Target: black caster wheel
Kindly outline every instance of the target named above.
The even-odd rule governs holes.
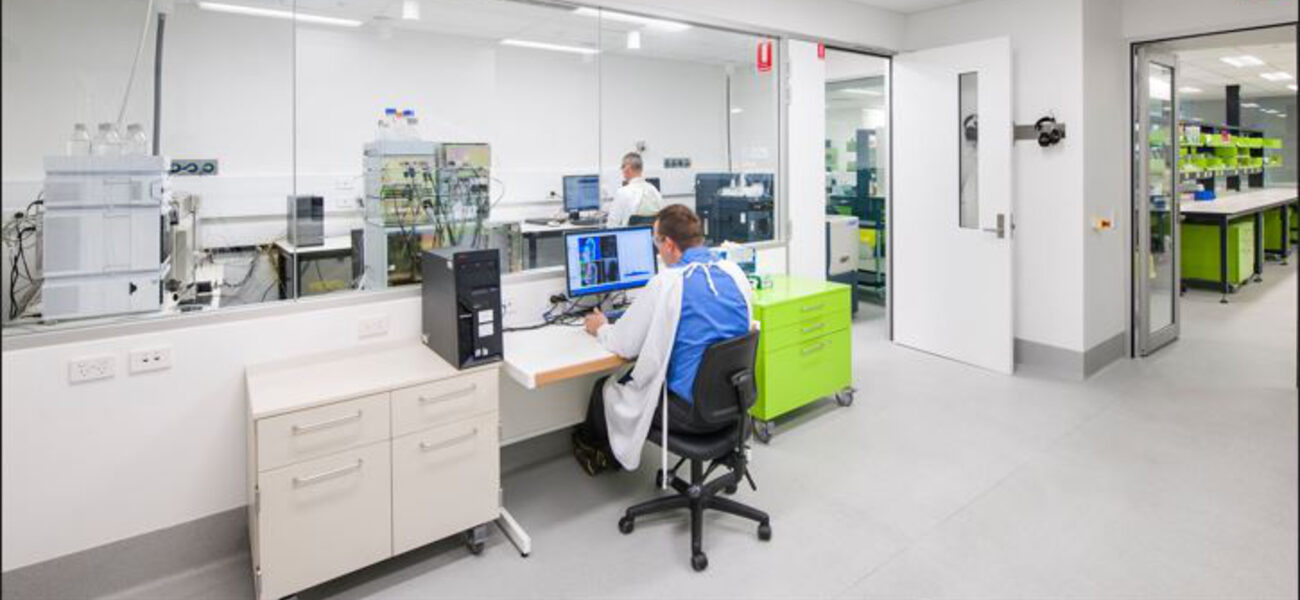
[[[485,548],[485,543],[481,542],[473,543],[466,544],[471,554],[476,556],[481,554]]]
[[[736,494],[738,490],[738,486],[733,484],[733,485],[726,486],[723,490],[726,495],[732,495]]]
[[[623,516],[618,523],[618,527],[620,532],[626,535],[632,533],[634,529],[634,520],[627,516]]]
[[[708,561],[707,557],[703,552],[693,554],[691,560],[692,567],[696,572],[704,571],[708,565]]]
[[[758,529],[758,536],[760,540],[765,541],[770,541],[772,534],[771,528],[769,523],[765,522],[759,524]]]
[[[486,543],[476,528],[465,532],[463,535],[463,540],[467,548],[472,555],[480,555],[485,548]]]
[[[754,426],[754,435],[759,441],[765,444],[769,444],[773,434],[774,427],[771,422],[763,421],[755,421]]]
[[[835,399],[838,404],[843,407],[851,406],[855,397],[855,391],[850,389],[839,392],[835,395]]]
[[[664,470],[660,469],[656,471],[655,484],[655,488],[662,488],[664,481]]]

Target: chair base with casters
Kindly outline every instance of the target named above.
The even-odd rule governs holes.
[[[683,509],[691,511],[691,566],[698,572],[708,567],[708,559],[702,548],[704,510],[715,510],[751,520],[758,524],[757,533],[760,540],[769,541],[772,535],[769,514],[722,495],[735,493],[742,479],[756,490],[748,469],[748,447],[745,442],[750,433],[751,421],[746,412],[756,397],[751,368],[759,334],[755,333],[716,344],[706,351],[695,385],[695,404],[687,408],[685,402],[675,396],[670,399],[670,420],[667,450],[681,458],[667,474],[660,469],[655,480],[658,487],[667,476],[670,487],[677,493],[646,501],[628,508],[617,524],[623,535],[632,533],[637,518],[657,513]],[[660,415],[656,415],[648,439],[658,445],[663,439]],[[690,462],[690,482],[680,479],[675,473],[686,462]],[[719,466],[725,468],[727,473],[708,479]]]

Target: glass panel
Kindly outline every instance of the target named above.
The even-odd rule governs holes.
[[[978,143],[978,72],[959,74],[959,138],[960,150],[959,173],[959,227],[974,229],[979,228],[979,197],[978,172],[979,168]]]
[[[622,226],[631,218],[652,216],[660,206],[677,203],[690,206],[700,214],[709,244],[774,240],[777,152],[776,42],[764,38],[668,21],[649,23],[609,10],[602,11],[601,56],[601,190],[610,226]],[[761,44],[770,59],[755,60]],[[644,178],[658,193],[652,192],[637,178]],[[634,168],[638,156],[644,170]]]
[[[889,59],[851,52],[828,50],[826,54],[826,138],[825,142],[827,215],[857,218],[857,232],[832,226],[830,249],[831,253],[832,277],[843,276],[859,284],[861,290],[873,292],[867,298],[883,304],[885,298],[886,266],[885,211],[888,189],[885,179],[887,172],[889,101],[887,82]],[[850,236],[856,249],[855,256],[846,263],[839,261],[849,243],[840,243],[839,236]],[[850,275],[834,271],[837,264],[849,264],[855,272]]]
[[[1173,166],[1176,145],[1173,104],[1174,73],[1171,68],[1155,63],[1149,63],[1149,94],[1145,108],[1149,129],[1146,136],[1148,154],[1146,194],[1150,219],[1148,263],[1146,269],[1149,308],[1148,331],[1154,333],[1172,324],[1178,284],[1175,278],[1172,202],[1176,200]]]

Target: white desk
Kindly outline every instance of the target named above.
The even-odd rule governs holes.
[[[580,326],[552,325],[538,329],[505,333],[503,341],[505,373],[525,388],[532,390],[553,383],[590,374],[614,369],[628,362],[606,350]]]
[[[309,255],[314,254],[325,254],[351,251],[351,235],[325,237],[322,244],[318,245],[298,246],[286,240],[282,239],[275,242],[275,246],[283,252],[287,254]]]

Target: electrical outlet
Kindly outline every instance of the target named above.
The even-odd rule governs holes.
[[[155,348],[131,351],[129,355],[129,373],[134,374],[169,369],[172,365],[171,346],[163,346]]]
[[[387,315],[377,315],[363,318],[359,321],[358,328],[358,337],[365,338],[386,335],[389,329],[389,320]]]
[[[71,384],[115,377],[115,359],[111,354],[92,357],[85,357],[73,360],[68,363],[68,379]]]

